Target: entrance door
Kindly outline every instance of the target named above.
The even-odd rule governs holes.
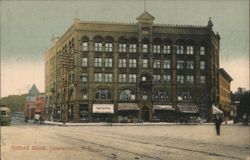
[[[149,108],[145,106],[142,108],[142,120],[145,121],[149,121]]]

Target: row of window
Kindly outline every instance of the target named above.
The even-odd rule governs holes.
[[[100,89],[95,92],[95,99],[100,100],[111,100],[111,91],[108,89]],[[119,100],[126,101],[131,101],[136,100],[136,97],[135,92],[134,92],[130,90],[124,90],[120,92],[119,96]],[[153,96],[154,100],[165,101],[169,100],[169,95],[168,91],[156,91]],[[180,92],[180,94],[178,96],[178,100],[192,100],[192,96],[190,92],[186,91],[184,92]],[[86,99],[88,98],[86,90],[82,90],[82,99]],[[143,93],[143,100],[147,100],[148,98],[148,97],[147,93]]]
[[[94,81],[97,82],[113,82],[113,74],[111,73],[95,73],[94,76]],[[125,82],[132,83],[136,83],[137,81],[137,75],[135,74],[119,74],[118,81],[118,82],[123,83],[127,83]],[[163,83],[170,83],[171,81],[171,75],[162,75],[162,78],[161,75],[153,75],[153,82],[157,83],[161,83],[161,80],[163,80]],[[194,76],[192,75],[186,75],[188,76],[181,75],[177,75],[177,80],[175,80],[179,83],[185,83],[183,82],[190,83],[194,83]],[[81,76],[81,81],[83,82],[87,82],[87,74],[85,73],[84,72]],[[201,84],[205,84],[205,76],[200,76],[200,82]],[[146,78],[144,77],[142,77],[141,81],[146,81]]]
[[[99,58],[94,58],[94,66],[97,67],[113,67],[113,59],[111,58],[103,58],[105,59]],[[128,59],[130,60],[124,59],[119,59],[119,68],[126,68],[127,66],[127,61],[128,63],[128,67],[131,68],[136,68],[137,66],[137,59]],[[154,60],[153,63],[153,68],[159,68],[170,69],[171,67],[171,61],[169,60],[162,60],[164,61],[158,60]],[[177,69],[184,69],[185,64],[186,66],[186,68],[189,69],[194,69],[194,62],[192,61],[187,61],[186,63],[183,61],[177,61],[177,66],[176,64]],[[148,68],[149,64],[149,63],[148,59],[143,59],[142,62],[142,68]],[[82,58],[82,65],[83,67],[87,67],[88,63],[88,59],[86,58]],[[205,61],[200,61],[200,69],[205,69]],[[103,66],[103,62],[104,60],[104,64]]]
[[[127,46],[128,45],[124,43],[120,43],[119,45],[119,49],[118,49],[120,53],[126,53],[127,51],[130,53],[136,53],[137,51],[137,45],[135,44],[130,44]],[[167,54],[171,54],[171,45],[160,45],[156,44],[154,45],[153,46],[153,53],[160,54],[160,53]],[[103,46],[102,42],[95,42],[94,45],[94,51],[98,52],[102,52],[103,50]],[[104,51],[107,52],[113,52],[113,43],[108,42],[104,44]],[[187,46],[186,47],[185,54],[193,55],[194,53],[194,47],[190,45],[189,45]],[[176,53],[179,54],[184,54],[184,46],[182,45],[178,45],[176,49]],[[149,53],[149,44],[142,44],[142,53]],[[87,51],[89,50],[89,46],[88,42],[83,42],[82,45],[82,49],[83,51]],[[205,48],[204,46],[200,46],[200,55],[205,55]]]

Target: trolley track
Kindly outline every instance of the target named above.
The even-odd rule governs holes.
[[[155,151],[156,153],[160,151],[165,153],[163,154],[176,154],[173,152],[169,152],[169,150],[173,149],[188,152],[193,154],[194,153],[201,154],[209,156],[234,159],[244,159],[239,157],[228,155],[223,154],[216,152],[212,152],[200,150],[181,147],[170,145],[147,142],[141,140],[135,139],[124,138],[115,136],[107,135],[100,134],[91,132],[81,131],[81,133],[72,132],[67,130],[68,134],[70,134],[70,136],[66,136],[61,134],[57,134],[58,136],[63,137],[61,140],[67,139],[68,140],[73,140],[77,142],[82,142],[79,144],[88,143],[95,146],[101,146],[101,148],[103,148],[107,149],[108,148],[117,151],[130,154],[134,154],[135,157],[142,157],[152,159],[162,159],[162,158],[151,156],[153,154],[147,154],[130,151],[127,149],[118,148],[112,147],[112,143],[117,143],[125,145],[123,146],[128,146],[132,144],[140,145],[146,147],[146,150],[148,146],[152,150],[156,149],[156,148],[160,150],[156,150]],[[104,141],[108,142],[112,142],[111,144],[104,144],[96,143],[92,141],[80,138],[78,137],[86,137],[91,137],[96,140]],[[53,138],[57,138],[59,137],[55,137]]]

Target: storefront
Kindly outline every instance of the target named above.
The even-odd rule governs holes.
[[[133,122],[137,122],[139,121],[138,116],[139,118],[139,109],[138,104],[134,103],[118,103],[117,113],[118,117],[118,122],[121,123]]]
[[[195,121],[199,114],[199,111],[197,105],[193,104],[189,104],[184,103],[180,104],[177,104],[177,106],[176,110],[178,114],[177,115],[178,119],[181,123],[183,122],[188,123],[186,122],[191,122]]]
[[[92,114],[93,122],[111,122],[114,114],[114,105],[112,104],[93,104],[92,110]]]
[[[79,110],[79,122],[89,122],[89,113],[88,104],[86,103],[80,103]]]
[[[175,120],[175,109],[171,106],[173,105],[154,105],[153,108],[153,121],[169,122],[174,122]]]

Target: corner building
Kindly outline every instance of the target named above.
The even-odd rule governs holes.
[[[155,119],[162,121],[176,121],[181,115],[198,114],[208,119],[211,119],[211,107],[213,103],[218,103],[219,99],[219,78],[218,74],[219,64],[219,44],[220,38],[219,33],[215,34],[212,29],[213,24],[210,18],[206,26],[155,24],[153,22],[155,18],[145,10],[140,16],[136,18],[137,22],[133,24],[119,23],[87,22],[80,21],[77,17],[69,29],[60,38],[53,36],[53,46],[45,52],[45,91],[47,96],[46,119],[56,121],[82,122],[89,121],[104,121],[111,120],[121,122],[122,120],[139,121],[151,121]]]

